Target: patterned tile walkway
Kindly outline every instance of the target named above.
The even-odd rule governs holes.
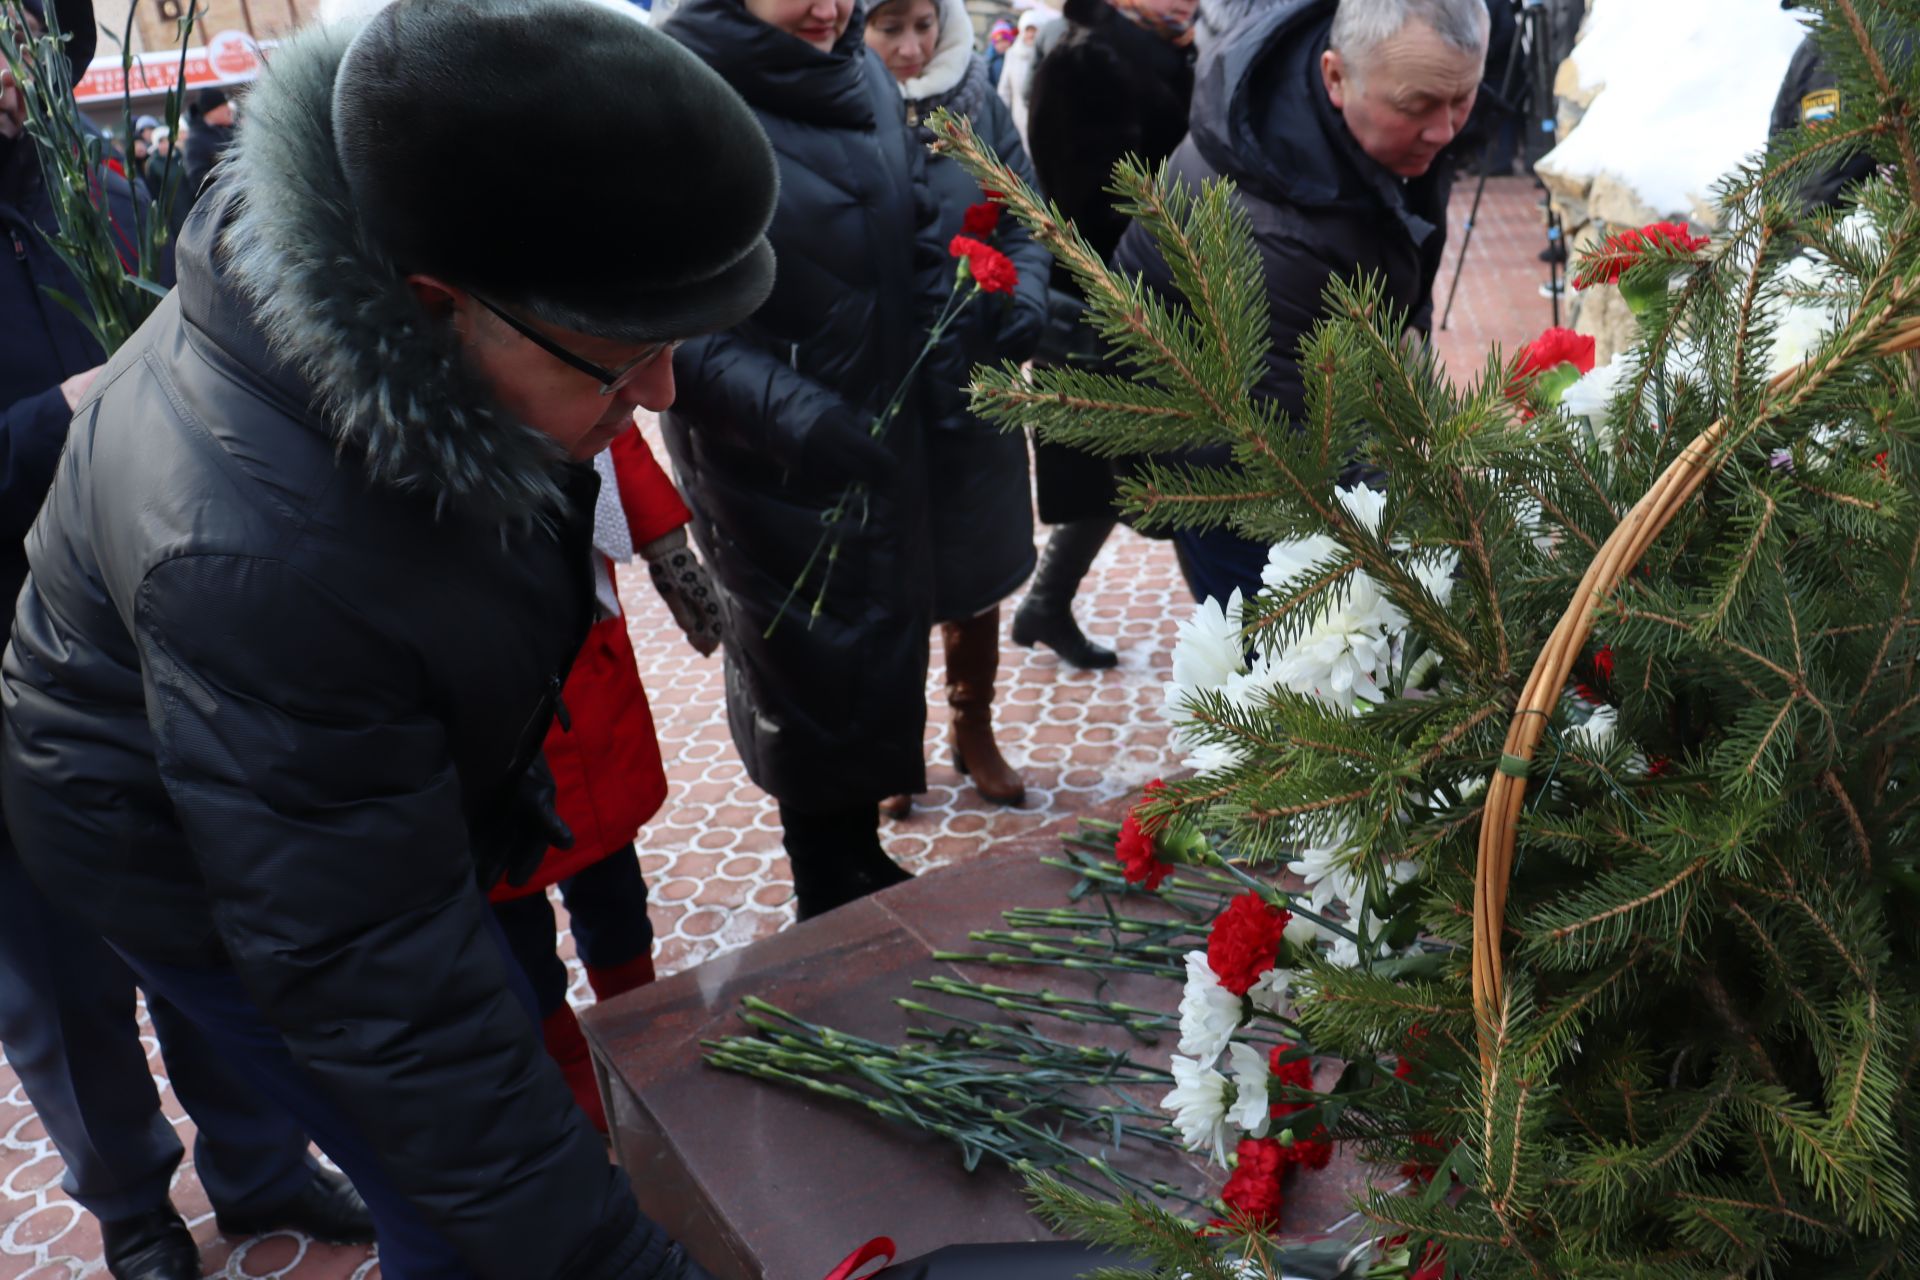
[[[1084,588],[1076,611],[1087,631],[1122,653],[1117,671],[1085,674],[1060,663],[1050,652],[1004,647],[998,711],[1001,744],[1028,780],[1028,800],[1017,810],[984,803],[952,768],[944,747],[945,710],[937,657],[929,683],[929,789],[908,819],[888,826],[889,851],[906,867],[919,872],[966,857],[990,843],[1131,791],[1169,767],[1161,707],[1175,629],[1188,601],[1168,547],[1122,530],[1110,541]],[[670,776],[669,803],[640,836],[662,970],[677,971],[770,934],[791,922],[790,884],[773,803],[746,779],[726,730],[719,658],[700,658],[683,643],[642,572],[623,571],[620,583]],[[0,1060],[0,1280],[55,1280],[104,1274],[98,1228],[60,1189],[61,1164],[10,1069]],[[1538,211],[1530,182],[1505,178],[1489,185],[1451,330],[1436,337],[1448,366],[1465,374],[1478,370],[1487,344],[1524,342],[1547,324],[1547,303],[1535,291],[1545,272],[1536,261]],[[325,1246],[285,1233],[237,1243],[220,1238],[190,1160],[175,1178],[174,1199],[201,1243],[207,1276],[293,1280],[368,1280],[380,1273],[368,1250]],[[165,1086],[165,1069],[143,1015],[142,1029],[165,1106],[190,1152],[192,1127]],[[1457,243],[1471,183],[1456,194],[1452,236]],[[592,1000],[575,965],[574,1000]],[[1439,277],[1442,302],[1454,254]]]

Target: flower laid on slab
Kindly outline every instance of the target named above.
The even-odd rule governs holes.
[[[1209,937],[1206,956],[1210,967],[1224,989],[1236,995],[1246,995],[1260,979],[1277,965],[1284,931],[1292,917],[1290,912],[1274,906],[1257,893],[1247,892],[1234,898],[1223,913],[1215,919]]]

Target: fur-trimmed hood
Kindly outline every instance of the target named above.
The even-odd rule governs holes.
[[[335,73],[355,32],[350,27],[314,28],[287,41],[249,98],[247,114],[212,192],[223,218],[217,252],[206,244],[204,267],[244,294],[273,355],[303,380],[311,412],[329,430],[343,454],[360,456],[370,480],[387,487],[429,495],[442,507],[509,522],[550,518],[563,504],[558,478],[566,456],[553,440],[510,415],[465,363],[450,330],[428,323],[399,270],[359,224],[335,150],[331,115]],[[191,233],[182,247],[183,277],[197,253]]]

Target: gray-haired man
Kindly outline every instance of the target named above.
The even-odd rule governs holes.
[[[1389,299],[1410,315],[1410,329],[1430,327],[1432,286],[1445,243],[1445,216],[1452,175],[1451,148],[1471,112],[1483,74],[1489,28],[1486,0],[1287,0],[1244,24],[1202,60],[1192,100],[1189,135],[1168,161],[1168,170],[1196,189],[1220,175],[1234,180],[1261,253],[1271,314],[1268,366],[1254,393],[1274,400],[1289,416],[1302,413],[1305,393],[1297,361],[1299,344],[1322,316],[1322,295],[1330,279],[1372,274],[1384,279]],[[1267,548],[1225,530],[1175,535],[1182,567],[1195,599],[1257,593]],[[1172,278],[1146,232],[1135,224],[1122,239],[1114,265],[1166,292]],[[1223,450],[1191,460],[1217,465],[1228,461]]]

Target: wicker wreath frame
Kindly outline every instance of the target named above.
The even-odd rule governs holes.
[[[1505,994],[1504,958],[1501,944],[1520,816],[1527,788],[1527,767],[1603,604],[1720,463],[1714,455],[1727,437],[1727,421],[1721,418],[1688,443],[1606,539],[1590,563],[1567,608],[1537,658],[1508,727],[1501,764],[1490,778],[1480,830],[1476,868],[1471,969],[1473,998],[1483,1066],[1491,1070],[1492,1027],[1497,1024]],[[1920,350],[1920,318],[1898,324],[1878,348],[1883,355]],[[1806,365],[1779,374],[1769,384],[1770,392],[1784,392],[1802,377]]]

